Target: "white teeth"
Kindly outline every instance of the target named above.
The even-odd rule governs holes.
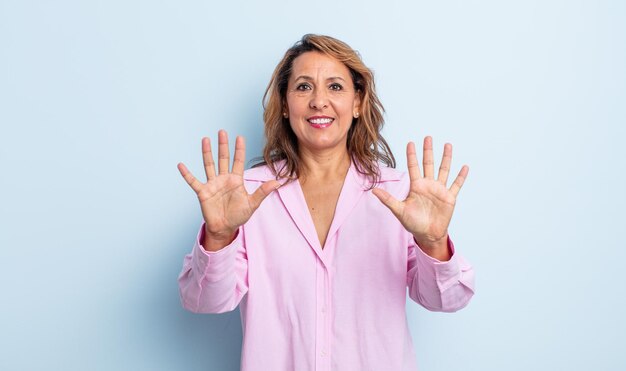
[[[333,119],[331,118],[318,118],[314,119],[309,119],[308,121],[314,124],[327,124],[333,121]]]

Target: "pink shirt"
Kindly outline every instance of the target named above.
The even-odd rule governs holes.
[[[454,312],[466,306],[474,293],[474,273],[472,267],[455,250],[452,242],[448,240],[452,258],[446,262],[439,261],[425,254],[393,215],[367,188],[367,180],[352,165],[345,179],[325,245],[322,249],[299,182],[293,180],[268,196],[246,224],[239,229],[236,239],[229,245],[216,252],[207,252],[200,244],[204,227],[203,223],[191,253],[185,257],[179,280],[181,300],[185,309],[200,313],[221,313],[231,311],[240,305],[243,333],[241,367],[242,371],[321,370],[417,370],[416,359],[406,317],[406,295],[430,311]],[[388,168],[381,168],[381,187],[402,200],[408,192],[409,180],[407,174]],[[245,171],[244,180],[248,192],[252,192],[263,182],[274,178],[266,166]]]

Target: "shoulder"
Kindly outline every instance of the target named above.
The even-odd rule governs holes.
[[[402,181],[406,176],[406,172],[403,172],[396,169],[384,166],[380,166],[379,168],[380,174],[380,182],[391,182]]]
[[[274,179],[276,179],[270,168],[266,165],[262,165],[245,170],[243,174],[244,186],[249,193],[253,193],[260,186],[265,182]]]
[[[374,185],[375,188],[380,188],[385,190],[397,198],[406,196],[408,192],[410,185],[410,180],[407,172],[400,171],[394,168],[385,167],[384,165],[379,167],[380,174],[380,178],[377,184]]]
[[[378,167],[379,177],[377,183],[373,186],[378,187],[385,187],[386,185],[390,185],[402,183],[408,178],[407,174],[394,168],[387,167],[379,164]],[[371,178],[355,169],[357,168],[353,165],[352,169],[354,174],[355,174],[360,178],[362,183],[370,185],[371,183]]]
[[[265,164],[245,170],[243,176],[245,181],[252,182],[264,182],[269,180],[276,179],[276,176],[269,165]],[[401,184],[408,181],[408,174],[405,172],[397,170],[397,169],[384,166],[379,166],[380,177],[377,186],[381,186],[386,183],[390,183],[389,185],[396,183]],[[353,163],[350,170],[362,185],[368,182],[367,176],[357,171]],[[279,162],[274,165],[275,168],[280,169],[282,164]]]
[[[262,165],[260,166],[251,168],[244,171],[243,177],[245,181],[260,182],[264,182],[270,180],[275,179],[275,176],[268,165]]]
[[[387,167],[381,164],[378,164],[378,170],[379,174],[378,181],[372,185],[372,178],[358,171],[354,163],[353,164],[350,171],[353,175],[357,184],[359,184],[360,188],[367,191],[371,190],[373,188],[381,188],[396,196],[400,194],[406,194],[409,188],[409,178],[407,173],[398,170],[394,168]]]

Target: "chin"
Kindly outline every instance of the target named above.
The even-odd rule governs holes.
[[[338,140],[330,138],[326,139],[319,138],[314,140],[308,141],[299,141],[299,146],[307,149],[311,151],[329,150],[342,148],[345,149],[347,148],[347,140]]]

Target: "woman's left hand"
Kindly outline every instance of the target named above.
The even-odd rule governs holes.
[[[469,167],[465,164],[448,190],[446,185],[452,157],[452,145],[447,142],[444,146],[444,152],[437,179],[434,179],[434,168],[432,138],[428,136],[424,138],[423,153],[423,161],[424,173],[422,177],[416,157],[415,145],[412,141],[407,144],[407,163],[410,180],[410,189],[405,201],[399,201],[384,190],[379,188],[374,188],[373,192],[393,213],[407,230],[412,233],[419,247],[433,257],[449,257],[447,250],[448,227],[452,216],[458,194],[469,172]]]

